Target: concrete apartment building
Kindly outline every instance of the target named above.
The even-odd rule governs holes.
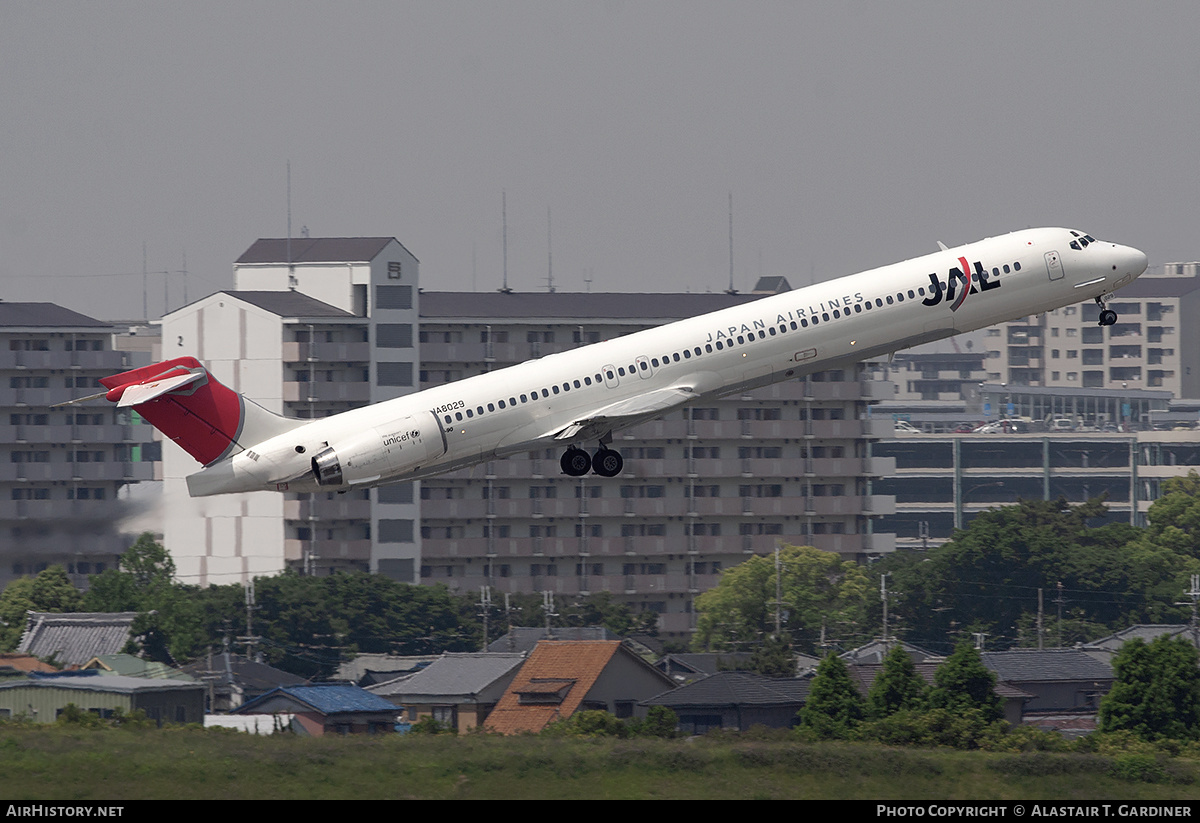
[[[59,409],[53,405],[96,393],[101,388],[96,379],[150,362],[145,354],[112,350],[112,325],[50,303],[0,303],[0,444],[0,556],[0,587],[19,576],[35,574],[53,563],[64,567],[76,585],[85,585],[87,576],[111,567],[136,536],[121,533],[121,517],[133,513],[126,494],[128,485],[153,479],[153,445],[143,454],[145,444],[152,442],[151,428],[126,410],[117,410],[102,397]]]
[[[1109,510],[1108,521],[1144,526],[1149,506],[1161,495],[1163,481],[1200,469],[1200,431],[1081,432],[1010,434],[915,434],[871,444],[873,453],[896,461],[894,475],[875,482],[875,491],[895,496],[895,513],[883,517],[876,528],[896,533],[898,548],[920,548],[943,543],[981,511],[1026,500],[1054,500],[1061,497],[1075,505],[1103,495]]]

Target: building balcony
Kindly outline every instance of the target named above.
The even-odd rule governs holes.
[[[335,343],[323,342],[310,343],[284,342],[282,349],[282,360],[286,363],[300,363],[315,362],[341,364],[352,363],[366,363],[370,361],[370,347],[368,342],[339,342]]]
[[[312,402],[316,403],[339,402],[366,403],[370,402],[370,384],[366,382],[283,382],[283,402],[298,403]]]
[[[371,504],[369,500],[359,499],[349,499],[340,496],[332,500],[324,497],[308,500],[286,499],[284,503],[284,516],[285,520],[300,521],[316,520],[323,521],[352,520],[357,521],[369,520],[371,516]]]
[[[318,567],[322,562],[331,560],[346,561],[370,562],[372,542],[368,539],[351,539],[343,540],[329,539],[305,540],[290,538],[284,540],[285,559],[290,562],[302,560],[306,555],[312,557]]]
[[[114,502],[110,500],[0,500],[0,520],[74,521],[103,521],[106,525],[113,520]]]

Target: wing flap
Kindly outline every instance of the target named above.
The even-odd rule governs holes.
[[[695,398],[696,394],[691,386],[683,386],[657,390],[626,399],[599,409],[588,416],[577,420],[563,428],[546,434],[556,441],[568,441],[591,438],[616,428],[623,428],[659,416],[664,412],[682,405]]]

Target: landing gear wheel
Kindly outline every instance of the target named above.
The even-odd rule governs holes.
[[[1115,311],[1106,309],[1100,313],[1099,320],[1099,326],[1109,326],[1114,325],[1117,321],[1118,317]]]
[[[560,466],[563,473],[569,476],[576,477],[585,475],[592,469],[592,460],[588,453],[581,449],[572,447],[567,450],[560,459]]]
[[[621,473],[623,466],[623,459],[617,451],[602,447],[595,452],[592,458],[592,470],[597,474],[603,477],[614,477]]]

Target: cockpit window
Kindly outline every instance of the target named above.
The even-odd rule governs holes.
[[[1091,235],[1083,234],[1073,230],[1069,230],[1071,235],[1076,239],[1072,240],[1069,245],[1072,249],[1081,250],[1086,247],[1091,243],[1098,242]]]

